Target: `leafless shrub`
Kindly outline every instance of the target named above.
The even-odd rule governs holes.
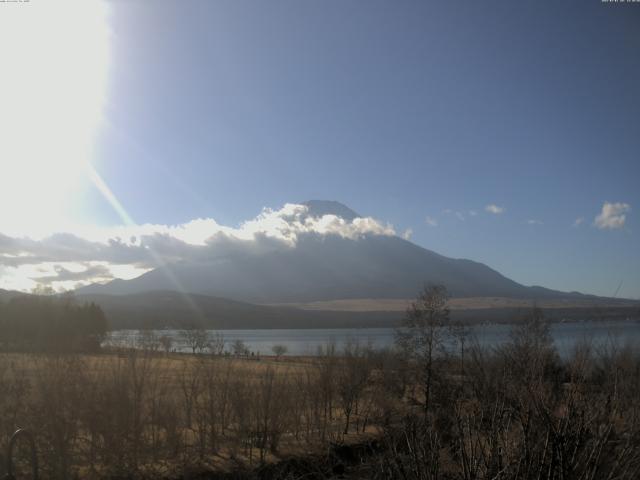
[[[209,336],[207,343],[207,348],[210,354],[214,356],[220,356],[223,354],[225,346],[225,341],[224,337],[221,333],[217,332],[214,334]]]
[[[288,348],[284,345],[276,344],[278,345],[273,345],[272,350],[272,351],[279,361],[280,357],[286,354],[288,350]]]

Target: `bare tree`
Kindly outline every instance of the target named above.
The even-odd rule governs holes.
[[[163,335],[159,337],[159,342],[166,354],[169,354],[171,350],[173,343],[173,341],[171,337],[167,335]]]
[[[518,383],[540,381],[547,366],[554,361],[556,353],[553,344],[548,322],[545,318],[543,310],[534,305],[529,314],[518,324],[513,327],[510,333],[510,341],[503,347],[503,352],[511,367],[515,379]]]
[[[425,287],[408,309],[401,328],[396,333],[396,343],[404,352],[416,369],[418,385],[421,387],[424,398],[423,404],[425,413],[429,411],[429,405],[432,393],[434,374],[433,364],[436,351],[442,347],[444,333],[443,329],[449,322],[448,294],[445,286],[438,285]]]
[[[138,348],[154,353],[158,351],[162,345],[158,336],[151,330],[146,329],[144,330],[139,330],[137,335],[137,339],[136,343]]]
[[[209,337],[208,343],[207,347],[210,354],[215,356],[219,356],[223,353],[225,345],[225,341],[224,337],[221,333],[217,332],[215,334]]]
[[[367,357],[367,350],[362,348],[357,342],[348,341],[344,348],[341,365],[337,375],[337,387],[338,399],[345,418],[344,435],[348,434],[350,425],[351,417],[353,412],[357,413],[358,403],[367,384],[369,378],[371,367]]]
[[[449,329],[453,338],[460,350],[460,361],[461,373],[464,374],[464,363],[465,347],[468,341],[471,334],[471,329],[469,325],[459,321],[451,324]]]
[[[208,343],[208,335],[206,331],[202,328],[195,328],[181,331],[180,335],[186,345],[191,349],[193,354],[200,353],[204,351],[207,347]]]
[[[315,388],[314,394],[318,403],[317,421],[321,442],[325,442],[327,438],[327,434],[332,434],[329,430],[331,421],[333,420],[334,401],[336,396],[336,376],[338,359],[337,359],[335,343],[331,342],[323,346],[319,346],[317,351],[318,357],[315,364],[317,372],[312,384]]]
[[[234,355],[239,356],[246,355],[248,351],[248,349],[244,342],[240,339],[236,339],[232,344],[232,350],[234,354]]]
[[[279,360],[281,356],[285,355],[287,353],[288,349],[285,345],[281,345],[279,344],[277,345],[273,345],[272,350],[272,352],[276,355],[276,359]]]

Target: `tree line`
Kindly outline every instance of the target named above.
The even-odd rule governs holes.
[[[71,295],[61,296],[24,295],[12,298],[5,303],[0,302],[0,346],[5,351],[94,351],[99,349],[108,329],[108,322],[101,308],[93,303],[78,304]]]

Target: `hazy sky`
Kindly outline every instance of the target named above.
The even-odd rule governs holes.
[[[410,233],[413,242],[443,254],[482,261],[518,282],[612,296],[621,281],[620,296],[640,298],[640,4],[611,4],[598,1],[348,1],[113,1],[100,11],[106,30],[106,62],[101,112],[87,157],[122,209],[119,215],[96,186],[84,177],[65,189],[65,214],[73,224],[110,226],[123,223],[123,209],[131,222],[174,225],[205,217],[235,228],[266,208],[317,198],[339,200],[360,213],[392,224],[398,234]],[[82,30],[75,37],[84,46]]]

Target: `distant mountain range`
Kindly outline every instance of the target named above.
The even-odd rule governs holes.
[[[103,285],[96,284],[77,289],[75,294],[79,301],[95,302],[103,308],[112,328],[181,328],[195,326],[224,329],[243,328],[329,328],[397,325],[408,302],[427,284],[444,284],[452,296],[451,308],[454,319],[477,322],[495,321],[504,322],[518,320],[536,301],[552,320],[570,319],[640,318],[640,302],[556,291],[541,287],[521,285],[483,264],[469,260],[448,258],[384,231],[376,234],[380,226],[352,235],[307,229],[305,225],[318,219],[331,221],[340,228],[350,229],[368,221],[343,204],[327,201],[308,201],[303,218],[297,217],[290,222],[298,222],[296,240],[293,244],[278,244],[277,248],[247,248],[241,242],[231,248],[211,249],[215,254],[209,261],[205,255],[196,262],[178,262],[157,268],[131,280],[117,279]],[[25,293],[0,290],[0,303]]]
[[[117,279],[103,285],[96,284],[77,289],[78,294],[100,294],[123,295],[157,291],[179,290],[193,294],[206,295],[256,303],[308,302],[360,298],[406,299],[414,297],[424,284],[444,284],[453,297],[500,297],[538,300],[568,298],[582,299],[588,296],[575,292],[569,293],[556,291],[536,286],[525,286],[507,278],[484,264],[469,260],[448,258],[396,236],[367,234],[354,239],[332,234],[310,233],[298,236],[295,247],[260,252],[233,253],[208,262],[188,263],[176,263],[157,268],[131,280]],[[335,215],[350,223],[361,216],[341,203],[330,201],[311,201],[303,203],[308,207],[307,216]]]

